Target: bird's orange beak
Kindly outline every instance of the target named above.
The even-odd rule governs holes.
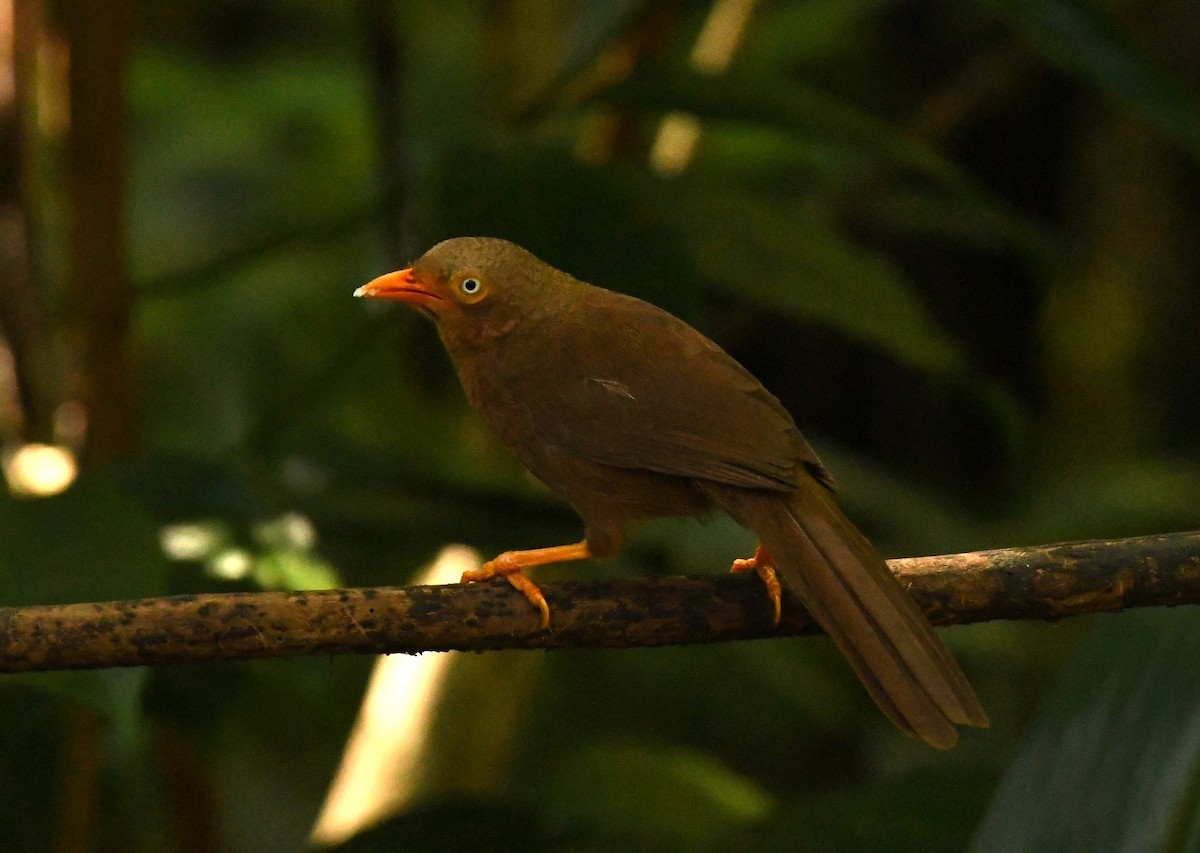
[[[411,268],[385,274],[358,288],[354,293],[354,297],[386,299],[404,302],[419,307],[432,309],[445,300],[417,277]]]

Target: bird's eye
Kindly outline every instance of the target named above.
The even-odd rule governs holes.
[[[462,280],[459,286],[462,293],[469,296],[474,295],[479,293],[482,287],[481,281],[473,277],[469,277]]]

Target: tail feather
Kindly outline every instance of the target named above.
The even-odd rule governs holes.
[[[740,522],[755,531],[774,558],[782,583],[797,595],[813,617],[839,647],[880,709],[902,730],[941,749],[950,748],[958,738],[953,724],[987,726],[987,717],[963,673],[910,596],[904,591],[879,555],[816,482],[806,478],[791,495],[708,484],[702,486],[708,496]]]
[[[790,508],[793,524],[818,541],[827,561],[841,582],[851,590],[864,610],[874,618],[880,631],[893,642],[895,648],[926,691],[946,713],[952,722],[962,725],[986,724],[987,718],[961,670],[913,600],[895,579],[880,556],[823,491],[814,490],[802,494],[799,507],[794,501]],[[817,507],[806,506],[803,501],[814,498]]]

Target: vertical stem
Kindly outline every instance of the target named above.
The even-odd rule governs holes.
[[[0,424],[12,442],[53,440],[53,415],[59,383],[53,367],[36,289],[34,240],[33,233],[36,200],[31,163],[36,136],[33,119],[34,83],[33,76],[40,17],[39,0],[8,0],[11,46],[9,67],[0,70],[8,78],[0,89],[0,331],[11,355],[12,375],[19,410],[9,422]]]
[[[420,253],[412,223],[412,207],[414,172],[410,156],[409,130],[405,112],[405,46],[398,28],[395,0],[363,0],[363,16],[368,69],[374,109],[380,182],[385,190],[385,201],[380,212],[383,242],[391,268],[403,267]],[[430,327],[415,316],[404,316],[395,327],[400,334],[404,362],[415,365],[417,380],[427,392],[444,386],[446,377],[440,363],[430,358],[436,347]]]
[[[403,45],[398,34],[394,3],[390,0],[364,0],[363,15],[370,80],[375,112],[380,177],[387,199],[383,213],[384,239],[389,261],[393,267],[398,267],[414,257],[417,248],[409,221],[410,194],[408,190],[411,177],[409,166],[406,123],[403,107]]]
[[[68,144],[70,193],[70,298],[75,308],[81,336],[84,399],[89,421],[86,454],[91,462],[104,462],[131,452],[136,438],[136,417],[129,371],[128,334],[130,322],[130,302],[126,267],[125,156],[125,120],[123,88],[132,0],[69,0],[62,5],[70,47],[70,76],[71,124]]]
[[[136,433],[127,344],[130,316],[126,261],[124,76],[132,0],[66,0],[58,7],[68,40],[70,121],[68,138],[69,270],[68,300],[73,309],[80,355],[82,395],[89,422],[85,458],[95,466],[131,452]],[[76,709],[69,713],[63,747],[63,785],[58,850],[91,851],[99,847],[103,812],[101,792],[103,726],[89,710]]]
[[[94,711],[78,707],[71,709],[65,718],[61,762],[61,780],[57,834],[53,849],[59,853],[85,853],[98,849],[101,821],[101,807],[99,795],[103,773],[102,741],[105,724]]]

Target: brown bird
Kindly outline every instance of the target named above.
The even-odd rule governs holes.
[[[649,303],[579,281],[510,242],[489,238],[455,238],[436,245],[406,269],[381,276],[355,291],[356,296],[396,300],[415,306],[433,318],[472,406],[528,469],[574,508],[585,524],[585,539],[577,544],[504,553],[462,578],[465,583],[503,576],[541,610],[543,627],[549,627],[549,609],[539,589],[520,572],[529,566],[612,555],[621,547],[627,523],[651,517],[700,516],[719,508],[756,533],[761,543],[753,558],[735,562],[734,570],[756,570],[766,583],[778,619],[780,592],[775,570],[847,658],[877,706],[904,732],[945,750],[957,741],[956,725],[988,726],[987,717],[960,668],[875,550],[831,499],[832,478],[777,399],[720,347],[682,321]]]

